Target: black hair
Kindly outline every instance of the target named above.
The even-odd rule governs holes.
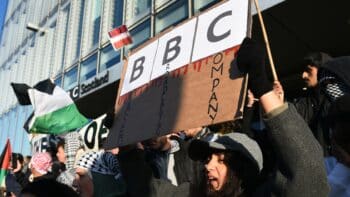
[[[22,154],[18,153],[12,153],[12,157],[16,162],[18,160],[22,165],[24,160],[24,159]]]
[[[258,166],[245,156],[238,152],[226,151],[216,149],[212,149],[209,155],[209,158],[212,154],[219,153],[224,153],[224,164],[228,167],[227,176],[226,174],[227,179],[223,186],[219,191],[214,191],[209,184],[208,186],[205,170],[203,167],[203,177],[199,180],[200,182],[194,184],[193,188],[191,188],[191,192],[193,196],[221,197],[222,196],[250,196],[256,189],[259,177],[259,170]]]
[[[332,58],[329,54],[322,52],[314,52],[307,54],[303,59],[303,64],[305,69],[308,65],[319,68],[322,65],[328,61],[332,59]]]

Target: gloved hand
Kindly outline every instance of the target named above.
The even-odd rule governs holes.
[[[267,78],[265,67],[265,51],[263,47],[251,39],[249,38],[245,38],[242,43],[238,52],[237,53],[237,64],[238,68],[241,72],[249,74],[248,87],[252,92],[256,98],[260,98],[264,94],[272,90],[272,84]]]

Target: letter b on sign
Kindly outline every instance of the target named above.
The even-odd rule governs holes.
[[[131,76],[130,80],[130,84],[131,83],[141,76],[144,68],[143,65],[145,61],[145,56],[143,56],[141,57],[135,61],[133,67]],[[135,77],[135,72],[137,72],[137,74]]]

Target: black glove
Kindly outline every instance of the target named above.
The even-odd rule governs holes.
[[[264,94],[272,90],[272,84],[267,78],[265,67],[265,52],[263,47],[251,39],[249,38],[245,38],[242,43],[238,52],[237,53],[237,64],[238,68],[241,72],[249,74],[248,87],[252,92],[256,98],[260,98]]]

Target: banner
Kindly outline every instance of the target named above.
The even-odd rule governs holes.
[[[103,143],[103,142],[107,137],[108,133],[108,129],[103,125],[103,122],[106,116],[106,114],[103,115],[97,118],[92,121],[87,125],[80,129],[79,132],[82,137],[84,143],[85,149],[85,150],[89,150],[98,151],[99,149],[99,144]]]
[[[247,27],[248,11],[248,1],[241,0],[225,2],[198,16],[191,19],[161,35],[152,39],[131,55],[125,63],[115,108],[116,114],[113,126],[105,144],[107,149],[132,143],[156,136],[160,136],[172,132],[233,120],[242,117],[242,103],[244,99],[244,88],[243,77],[238,71],[237,67],[231,63],[238,48],[248,31]]]

